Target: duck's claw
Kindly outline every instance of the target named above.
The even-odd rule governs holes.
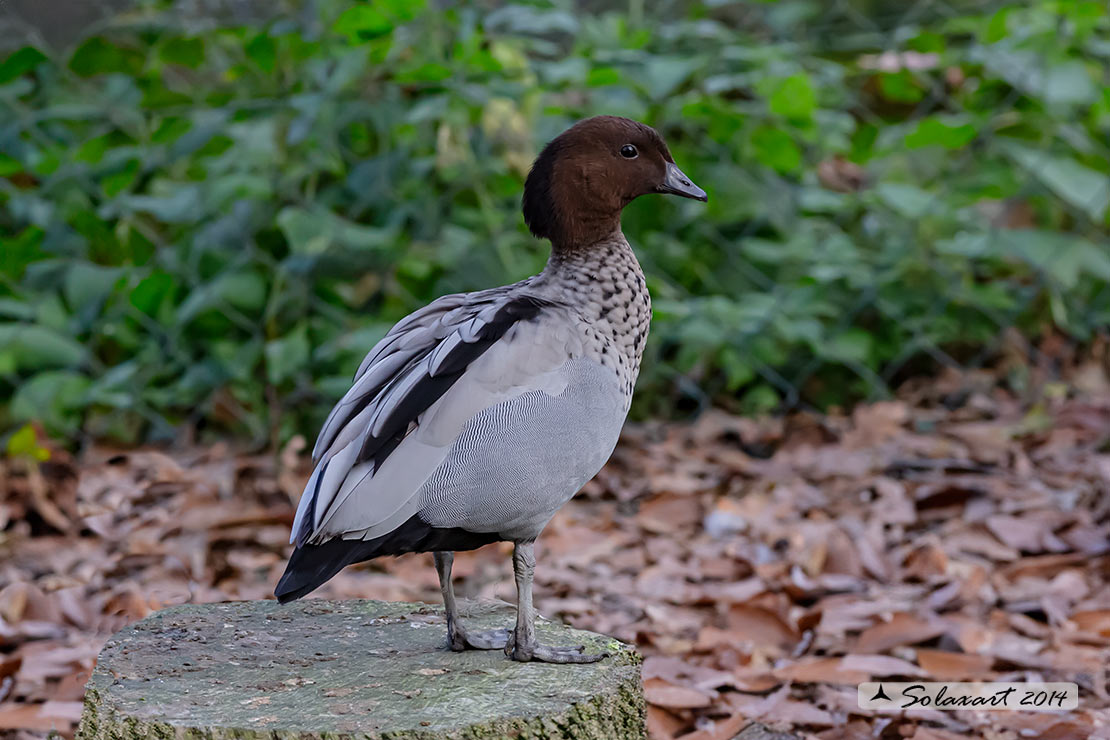
[[[551,663],[591,663],[599,661],[609,656],[608,652],[594,653],[584,653],[585,645],[562,647],[549,646],[534,641],[531,645],[518,645],[511,637],[505,648],[506,654],[515,661],[524,662],[536,661]]]

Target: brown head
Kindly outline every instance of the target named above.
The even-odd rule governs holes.
[[[665,141],[653,128],[626,118],[611,116],[598,116],[581,121],[550,142],[538,156],[526,180],[522,204],[525,221],[534,236],[550,239],[555,249],[563,249],[591,245],[613,233],[619,227],[621,210],[638,196],[653,193],[668,193],[705,201],[708,196],[676,167]]]

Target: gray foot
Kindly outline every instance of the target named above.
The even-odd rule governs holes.
[[[460,652],[468,649],[487,650],[504,649],[509,641],[510,630],[504,629],[471,632],[462,628],[461,626],[451,625],[448,631],[448,644],[452,651]]]
[[[583,664],[596,662],[608,657],[608,652],[584,654],[585,646],[560,647],[548,646],[534,641],[529,645],[517,645],[515,639],[510,639],[504,649],[507,656],[516,661],[521,662],[535,661],[560,664],[573,663]]]

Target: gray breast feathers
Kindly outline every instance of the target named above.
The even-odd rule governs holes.
[[[459,527],[470,532],[494,532],[507,539],[535,539],[554,513],[603,467],[617,441],[626,413],[615,372],[588,358],[569,360],[558,370],[567,385],[558,395],[535,389],[482,410],[467,422],[447,458],[425,483],[418,499],[420,519],[434,527]]]
[[[527,293],[518,285],[470,294],[444,297],[399,322],[371,351],[359,369],[352,388],[334,408],[322,430],[313,453],[316,466],[299,505],[291,539],[299,545],[336,538],[367,538],[391,531],[418,507],[426,481],[442,466],[467,425],[487,408],[532,393],[559,397],[568,387],[567,362],[582,356],[582,340],[569,311],[559,305]]]

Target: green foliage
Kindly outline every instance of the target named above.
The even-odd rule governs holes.
[[[268,440],[315,429],[367,349],[401,316],[438,295],[513,281],[542,268],[547,249],[526,234],[518,209],[523,176],[538,147],[580,116],[609,112],[649,121],[663,132],[683,169],[711,194],[709,205],[642,198],[626,210],[626,233],[639,250],[656,300],[656,318],[636,410],[671,413],[714,399],[754,413],[801,401],[827,405],[883,394],[890,382],[939,356],[989,348],[1005,326],[1035,334],[1052,325],[1081,339],[1110,324],[1110,250],[1107,246],[1110,14],[1102,2],[949,3],[961,11],[930,18],[878,0],[854,0],[855,14],[839,15],[818,1],[668,3],[661,18],[636,1],[624,12],[581,13],[566,2],[507,5],[491,11],[468,5],[318,0],[258,26],[188,18],[160,3],[122,16],[60,57],[28,46],[0,61],[0,400],[0,429],[40,421],[52,434],[136,438],[170,436],[185,422]]]

